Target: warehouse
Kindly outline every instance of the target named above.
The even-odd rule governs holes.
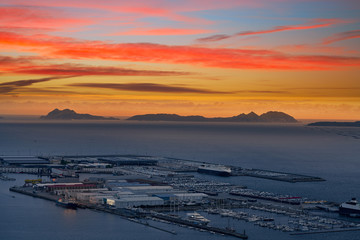
[[[43,189],[47,191],[51,191],[69,189],[67,190],[74,189],[89,189],[98,187],[94,184],[75,183],[48,183],[44,184],[38,184],[34,185],[34,188],[37,189]]]
[[[143,206],[157,206],[162,205],[164,204],[164,200],[160,198],[156,197],[140,196],[136,197],[126,198],[116,199],[115,200],[115,207],[118,208],[127,208]]]
[[[175,193],[174,195],[176,200],[184,202],[201,202],[205,196],[206,198],[207,196],[207,195],[203,193]]]
[[[140,166],[141,165],[156,165],[158,161],[150,159],[143,159],[124,157],[105,157],[103,158],[99,158],[99,161],[104,161],[102,162],[110,163],[117,166],[132,165]]]
[[[145,193],[149,194],[152,193],[156,193],[172,191],[174,189],[170,186],[131,186],[127,187],[123,187],[122,189],[133,192],[139,194]]]
[[[49,162],[47,159],[34,156],[4,156],[0,157],[1,162],[5,165],[12,165],[37,164],[49,164]]]

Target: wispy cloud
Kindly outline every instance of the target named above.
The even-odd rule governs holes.
[[[126,83],[122,84],[112,83],[75,83],[73,84],[69,84],[69,86],[81,87],[96,88],[103,88],[107,89],[127,91],[146,92],[150,92],[173,93],[190,93],[211,94],[230,94],[235,92],[230,92],[216,91],[204,89],[187,87],[174,85],[159,84],[151,83]]]
[[[62,10],[58,9],[57,10],[49,8],[30,7],[22,6],[12,7],[14,6],[0,6],[0,28],[5,28],[16,32],[20,31],[22,32],[28,30],[28,29],[41,32],[42,31],[49,31],[60,30],[66,28],[70,28],[88,25],[95,22],[89,19],[72,17],[67,17]]]
[[[348,31],[335,34],[327,38],[323,41],[323,44],[329,44],[340,41],[357,38],[360,38],[360,30],[354,30],[352,31]]]
[[[94,66],[79,64],[35,64],[34,61],[37,60],[41,60],[41,58],[35,57],[17,57],[19,58],[4,56],[0,56],[0,71],[8,73],[33,74],[42,75],[58,75],[62,76],[66,75],[77,76],[86,76],[90,75],[107,76],[177,76],[186,75],[191,74],[187,72],[173,71],[165,71],[147,70],[135,69],[116,67]]]
[[[344,22],[343,20],[337,19],[316,19],[306,24],[295,25],[277,26],[275,27],[270,29],[255,31],[245,31],[237,33],[231,35],[221,34],[213,35],[208,37],[196,39],[199,41],[202,42],[214,42],[236,37],[254,35],[266,34],[285,31],[302,30],[314,29],[319,28],[328,27],[335,24]]]
[[[162,36],[181,35],[193,35],[207,33],[213,32],[213,30],[201,29],[190,29],[170,28],[156,28],[152,29],[136,28],[128,31],[111,34],[108,34],[113,36],[116,35],[122,35],[143,36]]]
[[[86,76],[90,75],[107,76],[168,76],[185,75],[190,73],[183,72],[169,71],[144,70],[140,70],[124,68],[110,67],[90,66],[74,64],[60,64],[58,65],[36,66],[32,66],[26,67],[12,71],[14,73],[30,74],[53,75],[69,75]]]
[[[12,92],[17,89],[20,88],[30,86],[37,83],[45,82],[53,80],[69,78],[73,77],[75,76],[64,76],[60,77],[50,77],[38,79],[31,79],[14,81],[2,83],[0,85],[0,93],[4,93],[3,94]]]
[[[148,0],[126,1],[103,0],[103,1],[92,0],[82,1],[65,0],[59,1],[51,1],[33,0],[30,2],[27,0],[3,0],[2,4],[15,5],[19,6],[20,11],[27,8],[32,9],[41,9],[41,15],[29,18],[30,22],[34,21],[43,16],[46,17],[46,10],[53,9],[57,10],[66,8],[75,10],[78,9],[83,9],[92,10],[92,14],[96,16],[96,11],[101,11],[101,13],[129,16],[137,20],[152,17],[160,18],[173,21],[196,24],[204,24],[211,23],[210,19],[192,16],[186,13],[198,11],[220,9],[226,9],[241,6],[257,6],[262,5],[262,0],[245,1],[239,0],[228,0],[224,1],[206,0],[207,1],[199,0],[195,1],[189,0],[182,0],[180,5],[177,1]],[[54,15],[49,14],[49,25],[59,24],[59,22],[50,18]],[[65,19],[63,20],[74,21],[73,19]],[[21,15],[17,17],[21,19]]]

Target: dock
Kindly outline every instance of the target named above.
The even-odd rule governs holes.
[[[153,213],[152,212],[151,217],[156,218],[167,221],[169,222],[192,227],[208,231],[235,237],[238,238],[244,239],[248,239],[248,237],[245,233],[238,233],[238,232],[227,229],[210,226],[197,223],[184,219],[174,216],[167,215],[158,213]]]
[[[291,173],[274,171],[259,169],[246,169],[238,167],[231,167],[232,171],[232,176],[244,176],[260,178],[272,180],[288,182],[292,183],[301,182],[314,182],[325,181],[325,179],[319,177],[311,176],[304,175]]]
[[[352,229],[342,229],[326,230],[319,231],[303,232],[298,232],[290,233],[290,235],[300,235],[317,234],[328,233],[341,232],[358,231],[360,231],[360,228],[354,228]]]

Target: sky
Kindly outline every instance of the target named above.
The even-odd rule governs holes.
[[[195,115],[228,117],[253,111],[259,114],[269,111],[283,111],[299,119],[360,119],[360,0],[250,0],[140,0],[134,1],[112,0],[46,0],[0,0],[0,115],[43,115],[55,108],[69,108],[81,113],[108,116],[128,116],[151,113],[174,113],[182,115]]]

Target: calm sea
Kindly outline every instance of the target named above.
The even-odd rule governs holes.
[[[247,167],[289,172],[322,177],[328,181],[313,183],[289,183],[245,177],[218,178],[219,180],[247,186],[255,189],[338,202],[342,202],[352,197],[360,198],[360,129],[352,128],[317,128],[307,127],[302,124],[290,124],[286,125],[201,123],[160,123],[117,121],[113,122],[65,122],[21,121],[7,122],[3,119],[0,123],[0,155],[75,155],[108,154],[140,154],[187,159]],[[0,182],[0,239],[106,239],[229,239],[229,237],[216,235],[162,223],[153,222],[149,224],[176,231],[177,236],[155,229],[133,223],[116,216],[88,210],[67,210],[57,207],[52,202],[8,192],[9,187],[16,184],[21,185],[24,179],[34,177],[23,175],[9,175],[18,178],[16,182]],[[355,239],[359,239],[359,232],[336,233],[299,236],[291,236],[287,233],[256,227],[243,221],[232,221],[231,225],[240,231],[245,228],[250,240],[275,239],[285,240],[290,239]],[[212,216],[208,216],[213,221],[224,224],[222,220]]]

